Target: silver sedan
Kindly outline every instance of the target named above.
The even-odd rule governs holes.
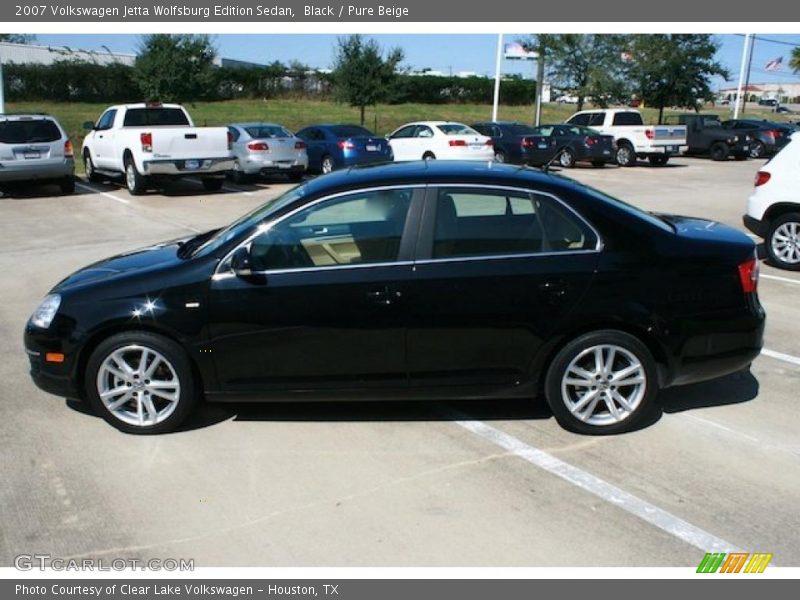
[[[241,183],[249,176],[272,174],[276,173],[285,174],[291,181],[299,181],[308,168],[308,158],[305,142],[281,125],[270,123],[235,123],[228,126],[232,141],[232,152],[236,160],[231,176],[235,182]]]

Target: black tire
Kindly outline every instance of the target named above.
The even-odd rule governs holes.
[[[75,183],[74,176],[65,176],[59,184],[60,190],[62,194],[67,195],[75,193]]]
[[[729,153],[729,148],[727,144],[720,142],[715,142],[711,147],[709,152],[710,158],[714,161],[723,161],[728,159]]]
[[[791,229],[794,223],[794,231],[800,232],[800,213],[786,213],[771,221],[764,244],[768,259],[771,264],[782,269],[793,271],[800,271],[800,257],[797,262],[792,262],[780,256],[778,253],[779,248],[774,247],[781,242],[775,239],[776,233],[785,233],[787,227]]]
[[[502,150],[496,150],[495,152],[495,156],[494,161],[500,163],[505,163],[506,161],[506,155],[504,151]]]
[[[84,151],[83,157],[84,169],[87,181],[91,183],[99,183],[102,179],[95,170],[92,158],[88,149]]]
[[[766,156],[766,149],[765,145],[761,142],[756,140],[753,143],[750,148],[750,158],[762,158]]]
[[[559,155],[558,162],[559,165],[564,168],[574,168],[576,161],[574,152],[568,148],[563,149]]]
[[[652,155],[648,157],[648,161],[651,166],[659,167],[664,166],[668,163],[669,159],[669,155]]]
[[[321,174],[327,174],[333,172],[335,169],[335,163],[330,155],[324,155],[321,160]]]
[[[736,161],[744,161],[748,159],[750,155],[746,154],[737,154],[733,156]]]
[[[429,151],[428,151],[423,154],[422,159],[425,160],[435,160],[436,158],[435,154]]]
[[[301,181],[303,179],[304,173],[302,172],[292,172],[287,174],[287,178],[288,178],[290,182],[296,183]]]
[[[654,408],[658,390],[657,369],[656,364],[648,348],[634,336],[618,330],[599,330],[581,335],[564,346],[554,358],[547,372],[545,380],[545,390],[547,401],[559,424],[566,429],[577,433],[595,435],[615,434],[636,429]],[[629,392],[638,397],[636,406],[621,420],[604,424],[590,423],[579,418],[570,411],[567,404],[571,396],[566,397],[562,391],[562,383],[573,360],[582,360],[581,353],[590,352],[592,348],[607,345],[620,348],[617,360],[622,361],[623,366],[628,359],[628,355],[633,356],[641,367],[643,382],[638,389],[635,385],[620,386],[618,391],[612,380],[600,379],[601,375],[592,372],[592,377],[598,376],[597,386],[591,390],[587,387],[585,394],[593,393],[598,399],[595,404],[601,406],[592,410],[589,417],[602,419],[605,411],[610,417],[611,413],[607,406],[604,394],[625,394]],[[620,409],[623,405],[612,399],[610,403]],[[593,361],[593,354],[588,356],[587,360]]]
[[[605,167],[606,163],[604,160],[593,160],[591,163],[592,167],[597,168],[601,168]]]
[[[163,336],[149,332],[139,331],[131,331],[113,335],[100,343],[92,353],[87,363],[85,374],[85,384],[86,396],[95,413],[101,416],[110,424],[123,432],[137,434],[158,434],[173,431],[185,420],[197,403],[198,390],[195,382],[191,365],[185,351],[177,343]],[[141,346],[160,353],[168,362],[178,379],[180,386],[176,404],[168,416],[156,424],[144,425],[131,424],[116,416],[102,401],[98,389],[98,374],[103,363],[113,352],[129,346]],[[137,402],[131,398],[130,403]]]
[[[247,182],[247,176],[244,172],[239,169],[232,169],[230,173],[231,180],[236,184],[243,184]]]
[[[204,190],[208,192],[215,192],[221,190],[224,182],[222,178],[203,178],[202,183]]]
[[[615,158],[619,166],[626,167],[636,167],[637,159],[635,151],[632,145],[627,142],[623,142],[618,145],[615,155]]]
[[[146,177],[139,173],[134,161],[130,156],[125,161],[125,180],[128,191],[131,195],[143,195],[147,190],[148,181]]]

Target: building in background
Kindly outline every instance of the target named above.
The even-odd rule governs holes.
[[[748,102],[757,101],[761,99],[774,99],[783,104],[800,104],[800,83],[755,83],[747,85],[744,89]],[[718,98],[728,100],[734,103],[738,89],[734,86],[720,89],[718,94]]]

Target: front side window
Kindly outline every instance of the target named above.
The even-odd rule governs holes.
[[[597,237],[584,222],[549,196],[530,192],[460,188],[440,188],[436,196],[436,211],[432,255],[434,259],[544,253],[593,249],[597,243]]]
[[[101,117],[96,126],[96,130],[106,130],[110,129],[113,125],[117,111],[115,109],[111,109],[104,113]]]
[[[306,208],[276,224],[253,239],[249,248],[254,271],[261,271],[394,262],[398,260],[401,240],[413,194],[413,188],[358,192],[325,201]]]
[[[392,134],[390,138],[409,138],[413,137],[414,133],[416,130],[416,125],[409,125],[411,126],[406,126],[399,129]]]

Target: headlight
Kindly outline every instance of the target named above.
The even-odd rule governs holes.
[[[61,296],[58,294],[52,294],[45,297],[33,313],[30,320],[33,325],[44,329],[48,328],[52,322],[57,312],[61,302]]]

